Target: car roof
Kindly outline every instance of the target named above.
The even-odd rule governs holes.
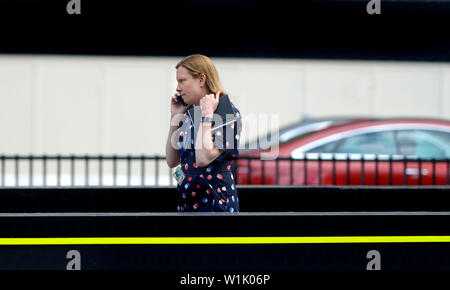
[[[307,117],[303,118],[300,122],[293,123],[284,127],[280,129],[276,137],[276,131],[267,133],[266,138],[267,142],[272,144],[277,141],[279,142],[276,144],[283,144],[288,142],[299,137],[321,130],[334,126],[351,123],[356,123],[365,121],[376,120],[372,118],[362,117],[355,117],[337,116],[335,117],[331,117],[313,118]],[[246,143],[242,149],[247,151],[258,150],[261,148],[260,140],[265,141],[259,136],[256,140]],[[268,145],[265,142],[264,145]]]
[[[316,140],[332,134],[344,131],[373,126],[399,124],[418,124],[439,125],[450,126],[450,120],[431,118],[405,117],[377,118],[352,118],[341,117],[337,118],[327,118],[317,119],[292,125],[284,128],[280,132],[280,139],[279,146],[284,145],[284,147],[289,147],[299,139],[312,140]],[[296,125],[300,128],[305,125],[307,129],[309,124],[318,124],[324,121],[333,121],[323,128],[319,128],[315,130],[305,130],[302,134],[298,134],[286,140],[281,139],[282,132],[289,132],[290,129],[295,131]],[[249,153],[267,150],[268,149],[244,149],[244,154],[248,152]],[[309,126],[309,129],[311,129],[315,126]],[[263,148],[271,148],[267,146]]]

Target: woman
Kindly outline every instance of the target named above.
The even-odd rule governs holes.
[[[240,112],[232,103],[232,107],[237,120],[225,126],[220,130],[211,131],[211,120],[218,105],[220,97],[225,95],[220,83],[216,67],[210,59],[203,55],[195,54],[185,58],[176,65],[176,78],[178,83],[176,91],[171,100],[171,122],[166,147],[166,160],[169,167],[173,168],[179,165],[176,171],[180,177],[178,181],[177,208],[179,212],[191,211],[222,212],[239,212],[239,203],[236,187],[231,169],[232,160],[237,159],[239,155],[239,137],[242,128]],[[192,106],[199,106],[201,111],[201,122],[195,126],[187,111]],[[187,107],[177,101],[177,96],[181,97]]]

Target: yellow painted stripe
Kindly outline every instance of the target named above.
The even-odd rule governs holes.
[[[417,243],[450,242],[450,236],[351,236],[331,237],[326,237],[80,237],[70,238],[66,237],[50,238],[0,238],[0,246],[3,245],[114,245],[137,244],[305,244],[348,243]]]

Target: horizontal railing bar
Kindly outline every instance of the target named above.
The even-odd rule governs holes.
[[[262,160],[267,161],[291,161],[289,160],[297,161],[311,160],[332,161],[362,161],[360,160],[369,161],[403,161],[401,160],[420,161],[441,162],[450,160],[450,158],[419,158],[415,156],[393,155],[386,155],[382,154],[378,155],[366,154],[362,155],[358,154],[337,154],[321,153],[319,154],[311,153],[306,154],[306,158],[278,157],[274,159],[261,159],[261,157],[251,156],[242,156],[238,159]],[[87,160],[85,159],[94,160],[98,159],[109,160],[166,160],[166,156],[160,155],[143,156],[141,155],[0,155],[0,158],[7,160],[31,160],[29,159],[38,160]]]
[[[6,160],[13,160],[17,159],[22,160],[31,160],[29,159],[38,160],[74,160],[72,159],[79,160],[87,160],[85,159],[94,160],[100,159],[107,160],[142,160],[143,158],[146,160],[164,160],[167,158],[164,156],[157,156],[159,155],[151,156],[120,156],[121,155],[114,156],[110,156],[100,155],[94,156],[72,155],[59,155],[61,156],[55,155],[3,155],[5,156],[0,156],[0,158],[4,158]]]
[[[373,155],[374,157],[359,158],[351,155],[350,154],[348,160],[346,155],[342,155],[340,156],[334,155],[335,158],[322,155],[318,156],[307,156],[304,158],[278,157],[274,159],[261,159],[260,157],[250,156],[242,156],[238,159],[253,160],[263,160],[268,162],[273,161],[302,161],[306,160],[323,161],[362,161],[360,160],[369,161],[387,162],[392,161],[404,161],[402,160],[415,161],[444,162],[450,160],[450,158],[432,159],[434,158],[421,158],[410,156],[388,155]],[[392,159],[389,157],[392,156]]]

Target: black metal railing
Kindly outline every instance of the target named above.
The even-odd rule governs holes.
[[[0,155],[0,186],[121,186],[174,185],[174,181],[172,177],[173,169],[167,167],[165,162],[159,163],[166,160],[165,156],[129,155],[98,155],[94,156],[86,155],[11,155]],[[164,170],[168,174],[161,174]]]
[[[273,160],[263,160],[259,157],[240,156],[238,163],[233,166],[237,184],[309,185],[450,185],[450,158],[439,159],[435,158],[418,158],[414,156],[393,155],[355,154],[308,153],[294,159],[279,157]]]
[[[450,159],[422,159],[409,156],[390,155],[322,154],[313,153],[304,155],[296,159],[279,157],[273,160],[262,160],[258,157],[242,156],[233,162],[232,169],[236,184],[298,185],[450,185]],[[172,176],[174,169],[168,168],[164,156],[129,155],[0,155],[0,186],[142,186],[158,186],[175,185],[175,181]]]

